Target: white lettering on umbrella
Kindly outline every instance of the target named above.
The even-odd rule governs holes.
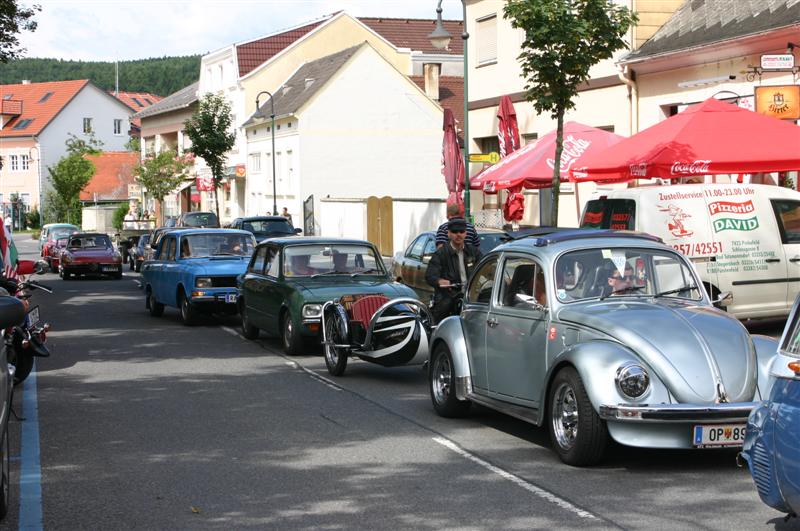
[[[563,140],[560,167],[560,171],[567,171],[580,156],[588,149],[591,144],[591,141],[583,139],[577,139],[570,135]],[[546,159],[547,165],[553,170],[555,166],[555,160],[550,158]]]
[[[711,161],[709,160],[696,160],[695,162],[689,163],[674,162],[671,167],[671,175],[688,175],[703,174],[708,172]]]

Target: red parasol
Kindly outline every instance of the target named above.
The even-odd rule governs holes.
[[[444,133],[442,148],[442,166],[441,171],[446,183],[449,194],[447,204],[458,204],[463,210],[463,200],[461,193],[464,189],[464,161],[459,146],[453,113],[450,109],[444,109],[443,129]]]
[[[529,144],[502,160],[497,164],[488,168],[471,180],[470,185],[472,189],[482,189],[487,192],[494,193],[501,189],[511,189],[521,186],[530,189],[551,187],[556,145],[556,131],[552,131],[534,143]],[[563,175],[587,154],[604,150],[624,139],[619,135],[575,122],[566,122],[563,128],[563,147],[560,167]]]
[[[520,138],[518,128],[516,113],[512,102],[509,96],[505,95],[501,97],[497,113],[498,123],[498,138],[500,150],[500,156],[505,157],[520,148]]]
[[[792,123],[761,115],[729,103],[710,98],[632,136],[601,153],[592,154],[573,167],[570,178],[576,182],[589,181],[620,182],[640,178],[666,178],[673,179],[697,175],[766,172],[796,170],[800,168],[800,128]]]

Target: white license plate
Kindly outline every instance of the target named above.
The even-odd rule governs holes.
[[[742,446],[745,436],[746,424],[712,424],[708,425],[694,425],[693,446],[700,448],[706,448],[726,446]]]
[[[225,297],[225,302],[228,303],[236,303],[237,299],[237,294],[233,293],[234,294],[226,294]]]
[[[39,310],[38,306],[34,306],[28,313],[26,317],[28,326],[33,326],[38,323],[40,319],[39,314]]]
[[[115,266],[103,266],[101,267],[102,271],[116,271],[118,268]]]

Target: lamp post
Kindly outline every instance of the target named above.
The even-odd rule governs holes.
[[[467,25],[466,0],[461,0],[463,11],[463,31],[461,35],[463,46],[464,110],[464,122],[463,126],[464,136],[463,157],[464,155],[464,176],[465,196],[464,201],[465,211],[464,215],[466,219],[470,220],[470,196],[469,173],[469,144],[468,111],[468,43],[469,34],[466,29]],[[447,49],[451,39],[451,34],[444,28],[442,20],[442,0],[438,0],[436,26],[433,32],[428,37],[432,45],[438,49]]]
[[[29,148],[29,160],[33,161],[34,159],[37,165],[37,174],[38,190],[39,202],[38,209],[39,207],[40,226],[44,226],[45,216],[43,201],[42,177],[41,164],[41,153],[40,146],[37,145]],[[33,159],[32,153],[36,149],[37,158]]]
[[[263,115],[260,110],[259,101],[260,97],[265,94],[269,96],[269,101],[271,105],[271,112],[270,116],[271,120],[271,132],[272,152],[271,156],[272,162],[273,197],[273,215],[278,215],[276,199],[276,178],[277,180],[275,165],[275,116],[273,96],[269,91],[263,90],[256,95],[256,117],[262,117]]]

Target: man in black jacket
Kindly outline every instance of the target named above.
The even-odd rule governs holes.
[[[472,269],[482,256],[479,248],[465,244],[467,222],[462,218],[451,218],[448,223],[448,243],[438,248],[432,257],[426,272],[426,280],[434,289],[434,293],[432,313],[437,323],[446,317],[456,313],[456,302],[463,292]],[[452,287],[455,283],[459,287]]]

